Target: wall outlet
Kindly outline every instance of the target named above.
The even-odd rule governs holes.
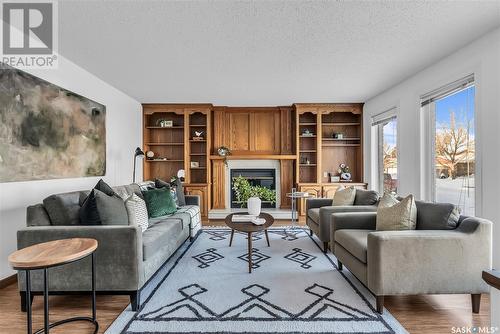
[[[323,175],[324,178],[328,178],[328,172],[324,172]]]

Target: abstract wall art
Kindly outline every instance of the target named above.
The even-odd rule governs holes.
[[[0,64],[0,183],[7,182],[95,176],[105,175],[106,167],[106,128],[105,124],[106,112],[105,106],[22,71]]]

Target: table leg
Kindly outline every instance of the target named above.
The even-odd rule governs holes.
[[[231,229],[230,241],[229,246],[230,248],[232,245],[234,234],[234,229]]]
[[[248,255],[249,273],[253,272],[252,271],[252,233],[250,232],[248,232]]]
[[[32,333],[32,315],[31,294],[30,273],[30,269],[25,271],[26,285],[26,302],[27,322],[27,333],[30,334]]]
[[[48,285],[48,269],[44,267],[44,334],[48,334],[49,332],[49,306]]]
[[[267,242],[268,247],[270,247],[270,243],[268,234],[268,230],[266,229],[265,231],[264,229],[265,235]]]
[[[92,253],[91,258],[92,282],[92,318],[95,322],[96,320],[96,297],[95,270],[95,255],[96,254]]]

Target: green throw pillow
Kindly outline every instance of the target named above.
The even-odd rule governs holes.
[[[158,189],[154,189],[143,192],[144,199],[146,203],[147,208],[149,217],[153,218],[163,216],[174,213],[177,211],[176,205],[168,188],[160,188]]]

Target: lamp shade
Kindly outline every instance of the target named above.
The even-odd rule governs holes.
[[[142,156],[144,156],[145,155],[143,151],[138,147],[137,147],[135,151],[135,157]]]

